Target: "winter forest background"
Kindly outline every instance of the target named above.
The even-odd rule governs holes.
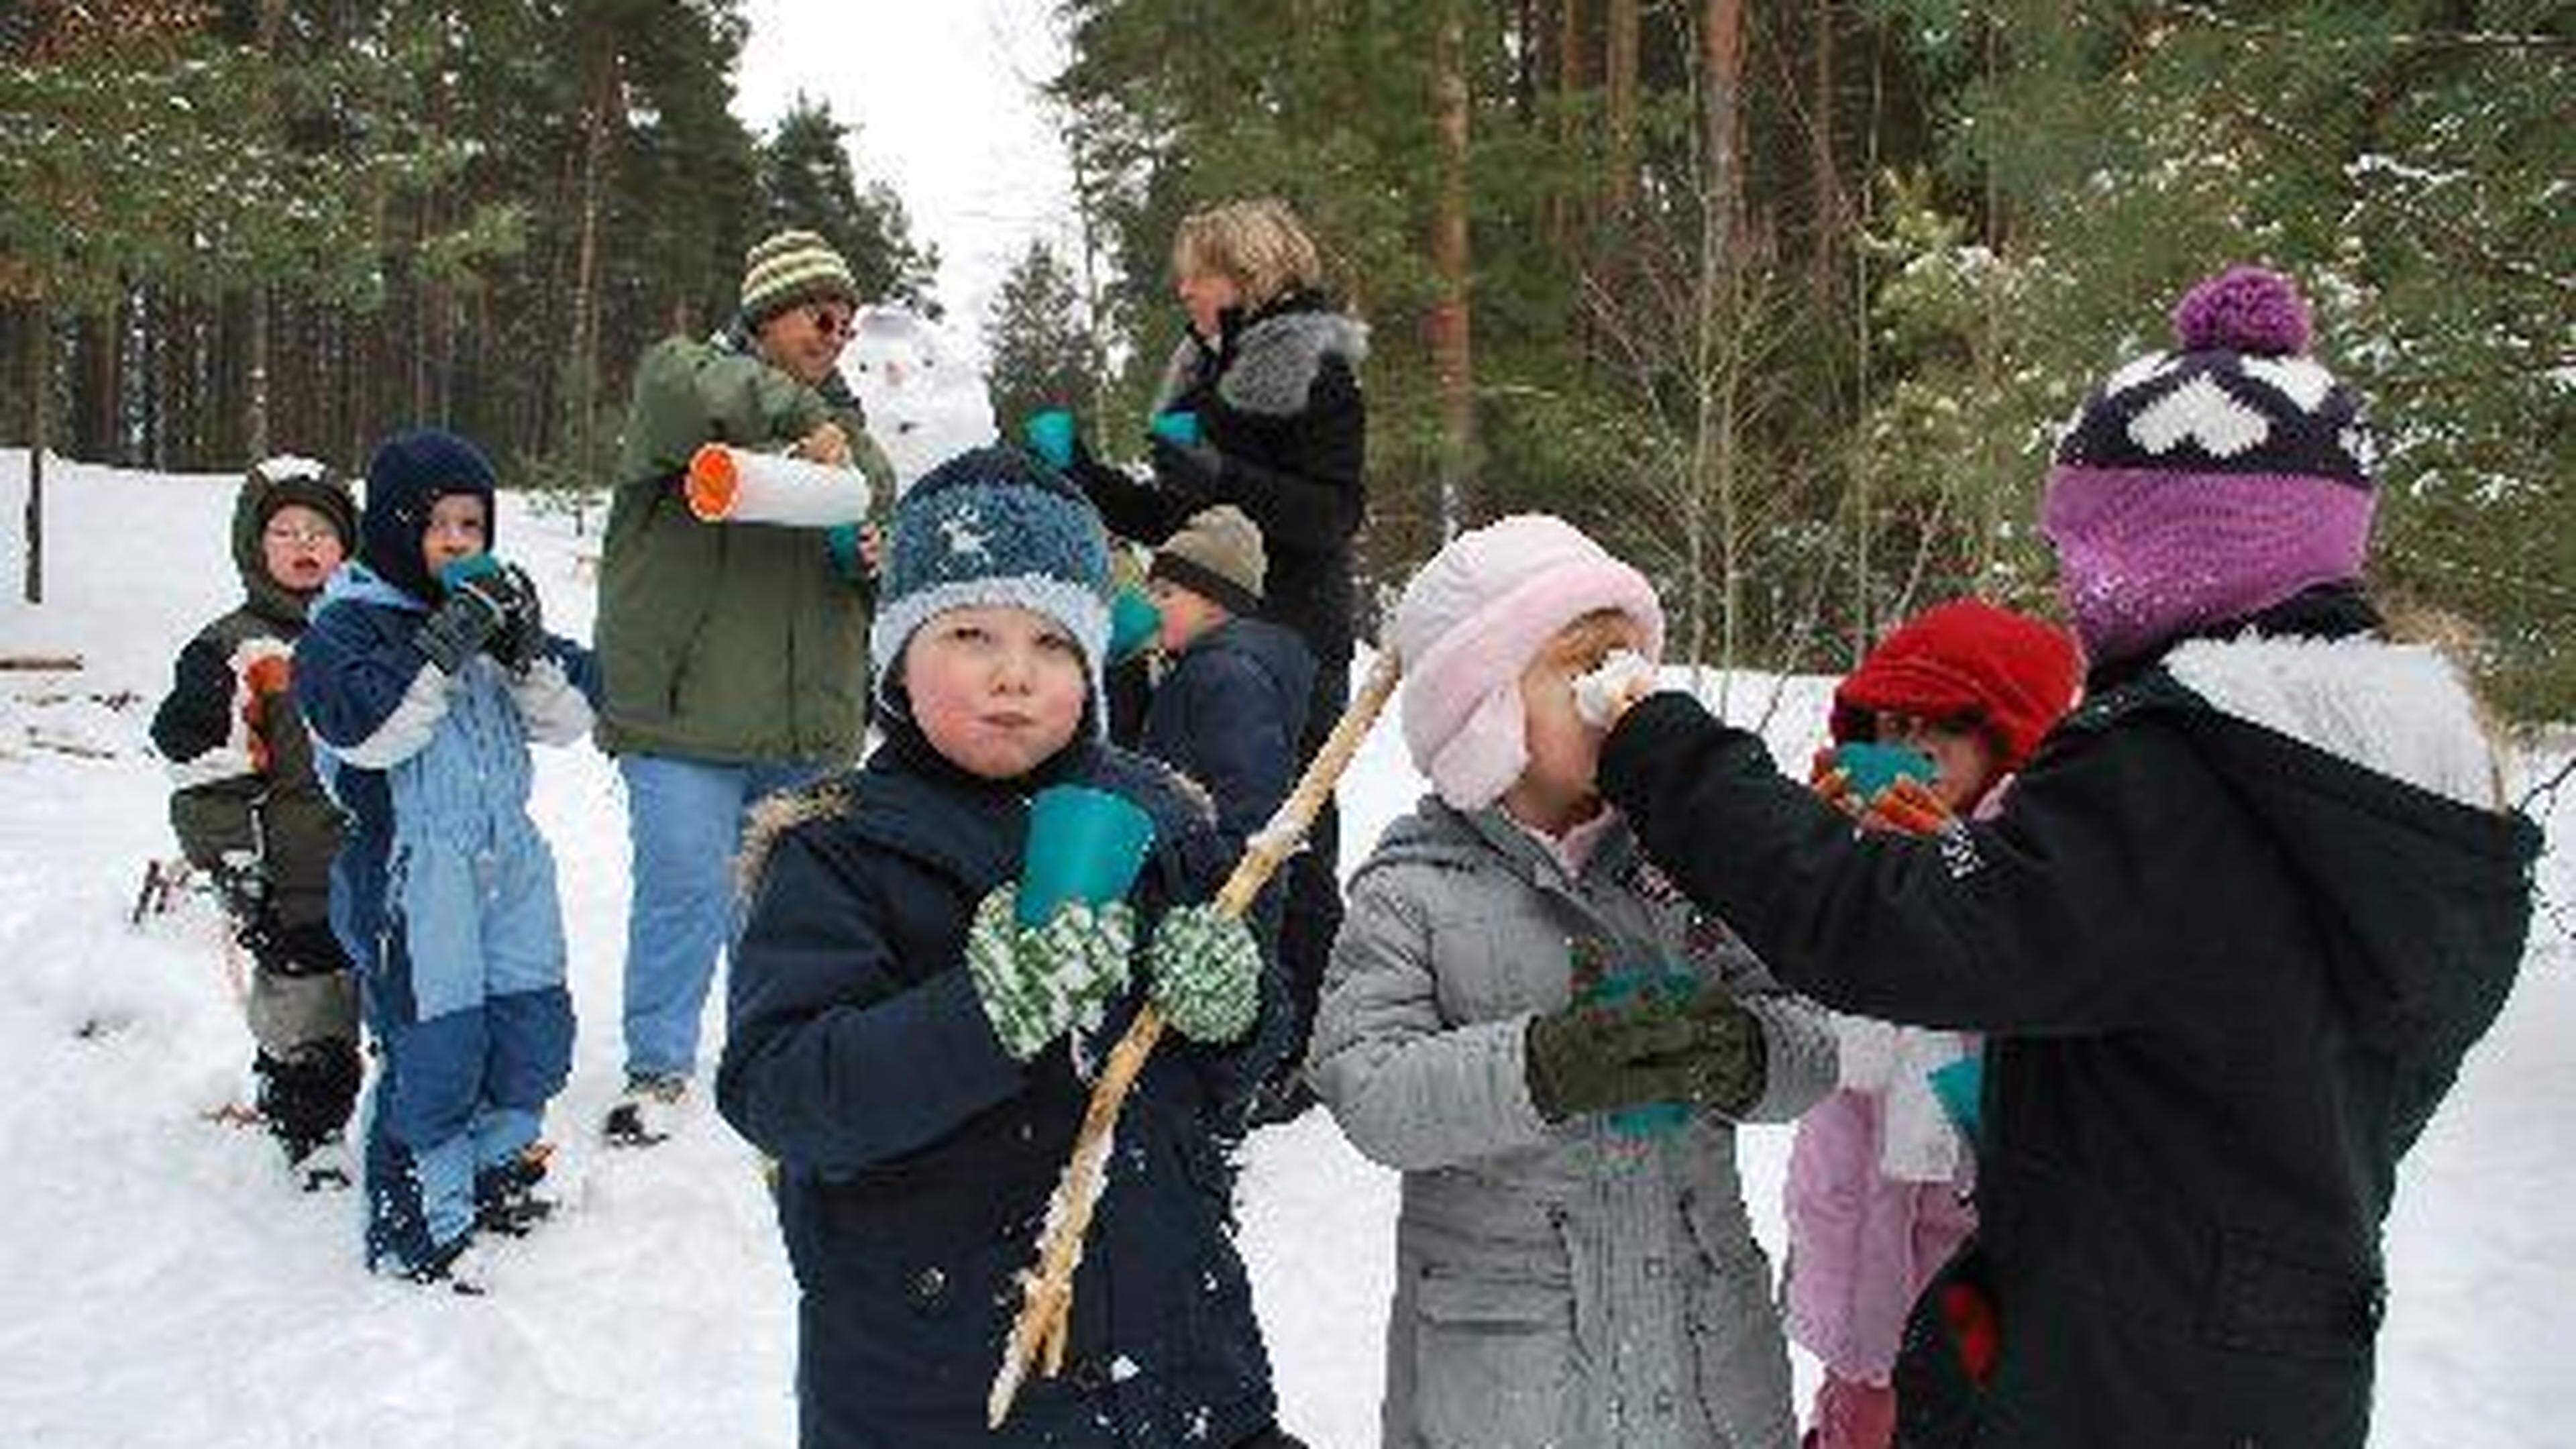
[[[984,334],[1002,426],[1044,402],[1074,401],[1107,451],[1137,446],[1145,391],[1176,327],[1165,251],[1179,215],[1214,198],[1276,192],[1310,219],[1338,293],[1374,325],[1368,576],[1389,587],[1453,525],[1521,507],[1564,512],[1652,569],[1676,618],[1676,651],[1705,663],[1835,671],[1886,621],[1962,590],[2045,607],[2049,569],[2027,525],[2053,426],[2116,359],[2162,342],[2161,306],[2223,260],[2258,258],[2296,273],[2319,308],[2320,353],[2372,401],[2385,448],[2377,583],[2475,625],[2497,699],[2526,720],[2576,717],[2576,488],[2567,487],[2576,378],[2576,9],[2547,0],[2201,4],[2095,0],[1066,0],[1054,9],[1070,63],[1044,82],[1075,160],[1079,248],[1031,248],[990,316],[949,320]],[[935,311],[934,260],[892,188],[868,180],[866,138],[812,101],[755,135],[728,110],[747,27],[736,0],[9,0],[0,19],[0,435],[101,464],[223,472],[274,449],[361,463],[368,442],[401,422],[437,420],[485,441],[517,482],[579,498],[604,486],[631,361],[653,337],[722,320],[749,240],[783,222],[819,226],[881,295]]]

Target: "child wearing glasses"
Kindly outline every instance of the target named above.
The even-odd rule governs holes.
[[[356,508],[340,474],[314,460],[278,455],[252,466],[236,495],[230,530],[231,555],[245,590],[241,604],[200,628],[175,660],[173,686],[153,717],[152,738],[172,773],[170,816],[184,856],[217,887],[234,937],[250,959],[245,1007],[254,1044],[255,1106],[297,1183],[308,1190],[348,1186],[352,1177],[342,1137],[361,1078],[356,999],[347,961],[329,922],[329,869],[340,836],[336,812],[316,782],[307,730],[289,689],[292,650],[325,579],[338,567],[354,540]]]

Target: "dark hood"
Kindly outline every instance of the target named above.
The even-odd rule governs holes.
[[[427,571],[422,545],[432,509],[440,498],[466,493],[484,500],[486,549],[499,549],[494,471],[480,449],[459,435],[428,427],[392,436],[379,445],[369,464],[366,503],[362,514],[358,558],[380,577],[416,599],[435,602],[444,592]]]
[[[2221,778],[2278,843],[2285,866],[2301,880],[2334,963],[2337,996],[2365,1039],[2388,1050],[2399,1063],[2390,1119],[2401,1151],[2411,1143],[2449,1087],[2468,1048],[2486,1032],[2502,1008],[2524,957],[2540,831],[2520,813],[2462,803],[2286,733],[2232,714],[2176,687],[2179,718]]]

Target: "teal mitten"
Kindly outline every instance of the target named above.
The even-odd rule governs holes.
[[[1016,883],[1005,883],[986,895],[978,905],[968,934],[965,956],[978,997],[1001,1045],[1014,1059],[1025,1062],[1075,1025],[1095,1026],[1108,1003],[1127,988],[1134,929],[1133,910],[1122,901],[1095,907],[1074,901],[1061,905],[1043,926],[1028,929],[1016,922]]]
[[[1258,1014],[1262,953],[1250,929],[1242,920],[1223,915],[1210,903],[1177,907],[1162,917],[1147,947],[1151,999],[1173,1027],[1191,1040],[1220,1045],[1238,1040],[1250,1029]]]

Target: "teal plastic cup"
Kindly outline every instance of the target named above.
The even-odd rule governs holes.
[[[1979,1140],[1982,1084],[1982,1054],[1963,1057],[1927,1073],[1927,1080],[1938,1104],[1963,1137],[1973,1145]]]
[[[1854,741],[1837,747],[1834,756],[1854,791],[1864,800],[1873,800],[1904,777],[1928,785],[1936,778],[1937,768],[1929,754],[1909,746]]]
[[[1698,974],[1673,964],[1659,963],[1610,971],[1584,993],[1586,1003],[1606,1006],[1632,1000],[1659,998],[1684,1003],[1699,993],[1701,982]],[[1689,1125],[1694,1109],[1686,1102],[1653,1102],[1617,1109],[1606,1114],[1608,1127],[1616,1136],[1648,1140],[1676,1134]]]
[[[1113,597],[1108,655],[1111,662],[1122,662],[1138,653],[1157,637],[1162,620],[1159,610],[1143,590],[1130,585],[1120,588]]]
[[[1194,410],[1172,409],[1157,414],[1149,421],[1149,433],[1153,436],[1183,447],[1195,446],[1202,440],[1202,433],[1199,416]]]
[[[1059,469],[1071,467],[1076,437],[1076,420],[1071,412],[1061,408],[1049,408],[1031,415],[1024,424],[1023,433],[1029,448],[1043,460]]]
[[[1041,927],[1061,904],[1075,901],[1096,905],[1122,898],[1136,878],[1154,836],[1153,821],[1143,809],[1117,794],[1081,786],[1059,785],[1043,790],[1032,800],[1016,912],[1022,926]]]

